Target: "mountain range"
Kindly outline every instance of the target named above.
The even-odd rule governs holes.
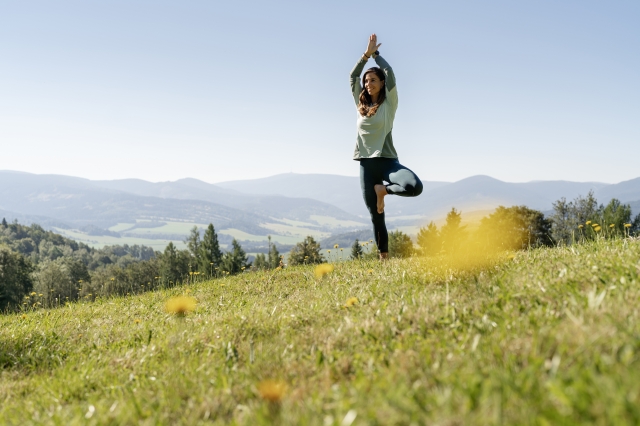
[[[282,174],[260,179],[231,181],[212,184],[191,178],[155,183],[137,179],[95,180],[59,175],[41,175],[11,171],[0,171],[0,215],[10,220],[17,219],[23,222],[37,222],[46,227],[62,230],[77,230],[76,237],[81,234],[100,236],[181,240],[191,225],[204,226],[212,222],[223,235],[223,240],[235,237],[243,241],[263,244],[268,234],[282,244],[289,245],[309,234],[325,239],[331,235],[369,228],[368,213],[362,200],[358,177],[316,174]],[[640,178],[614,184],[595,182],[541,181],[522,183],[503,182],[488,176],[474,176],[455,182],[424,182],[423,194],[417,198],[386,197],[386,212],[390,226],[417,226],[429,220],[442,218],[453,206],[464,212],[489,211],[498,206],[524,205],[543,211],[551,211],[553,202],[563,197],[569,200],[592,191],[601,204],[613,198],[631,204],[635,215],[640,212]],[[100,240],[89,240],[99,246]]]

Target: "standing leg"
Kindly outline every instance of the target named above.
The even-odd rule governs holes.
[[[360,161],[360,178],[363,197],[370,214],[373,227],[374,236],[381,258],[386,258],[388,254],[388,235],[385,220],[384,212],[378,213],[377,203],[378,199],[376,192],[375,187],[382,184],[382,169],[377,158],[375,159],[364,159]]]

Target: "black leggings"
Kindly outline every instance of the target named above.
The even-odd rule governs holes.
[[[379,158],[368,158],[360,160],[360,181],[364,200],[371,216],[374,234],[376,243],[380,252],[388,252],[388,235],[385,222],[385,215],[377,213],[377,196],[374,187],[376,184],[385,184],[387,193],[390,194],[408,197],[414,197],[420,195],[423,189],[422,183],[416,174],[399,163],[398,159],[377,157]]]

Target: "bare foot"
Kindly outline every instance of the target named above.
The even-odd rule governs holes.
[[[379,258],[381,261],[385,261],[388,260],[388,252],[380,252],[379,254]]]
[[[382,214],[384,211],[384,197],[388,194],[385,186],[380,184],[376,184],[374,187],[377,197],[377,210],[378,214]]]

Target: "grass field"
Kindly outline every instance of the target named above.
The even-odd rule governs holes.
[[[43,424],[71,425],[78,424],[273,424],[296,425],[436,424],[440,425],[525,424],[539,425],[580,424],[640,424],[640,242],[628,240],[595,242],[570,248],[540,249],[497,257],[475,266],[443,259],[392,260],[386,263],[336,262],[334,271],[319,279],[311,266],[241,275],[143,295],[73,304],[60,308],[0,316],[0,423],[14,425]],[[196,298],[196,309],[183,318],[164,312],[166,300],[180,294]]]
[[[131,245],[135,245],[135,244],[148,246],[160,251],[163,251],[171,240],[179,249],[185,249],[186,247],[183,240],[156,239],[130,236],[117,237],[109,236],[95,236],[80,232],[76,230],[53,228],[54,232],[77,241],[88,245],[95,248],[101,248],[107,245],[122,245],[126,244]]]

